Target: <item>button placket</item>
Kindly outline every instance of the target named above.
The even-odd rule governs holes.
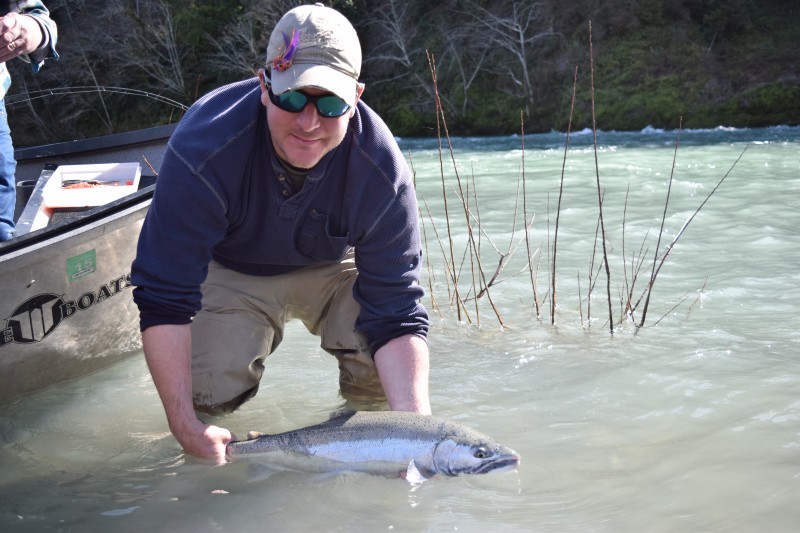
[[[282,174],[278,174],[277,179],[282,189],[281,193],[284,198],[287,198],[291,196],[292,192],[290,188],[289,181],[286,175]]]

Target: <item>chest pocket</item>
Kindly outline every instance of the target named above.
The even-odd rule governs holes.
[[[343,259],[349,249],[347,234],[341,236],[331,234],[328,216],[312,208],[297,235],[297,248],[304,255],[310,258],[321,261],[335,261]]]

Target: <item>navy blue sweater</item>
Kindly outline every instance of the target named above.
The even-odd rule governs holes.
[[[274,154],[257,78],[219,88],[193,104],[172,135],[160,169],[155,195],[145,220],[132,269],[133,297],[139,308],[141,330],[157,324],[188,324],[201,307],[200,285],[205,279],[211,258],[231,269],[251,275],[275,275],[313,264],[340,261],[353,246],[358,274],[353,295],[362,307],[355,327],[367,336],[373,352],[391,339],[410,333],[425,337],[429,318],[419,301],[424,292],[418,283],[422,256],[418,223],[418,210],[410,171],[387,125],[367,106],[360,101],[342,143],[323,158],[308,174],[301,191],[293,191],[290,179]]]

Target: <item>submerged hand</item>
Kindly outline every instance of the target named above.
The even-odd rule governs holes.
[[[197,418],[192,401],[191,360],[191,336],[189,325],[176,325],[167,324],[148,327],[142,334],[145,357],[155,385],[163,404],[170,429],[186,453],[199,457],[211,459],[219,464],[226,463],[225,455],[227,443],[236,438],[226,429],[207,424]]]
[[[175,436],[183,448],[186,453],[196,456],[214,460],[218,464],[224,464],[226,461],[226,446],[230,441],[235,440],[235,436],[227,429],[212,425],[206,424],[199,420],[192,427],[180,432],[174,432]]]

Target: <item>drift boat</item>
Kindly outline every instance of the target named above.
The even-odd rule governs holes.
[[[17,232],[14,238],[0,244],[0,405],[20,395],[102,369],[138,352],[141,348],[136,307],[133,303],[130,271],[141,226],[152,199],[156,177],[169,137],[175,126],[169,125],[126,133],[17,150],[18,199],[16,213]]]

